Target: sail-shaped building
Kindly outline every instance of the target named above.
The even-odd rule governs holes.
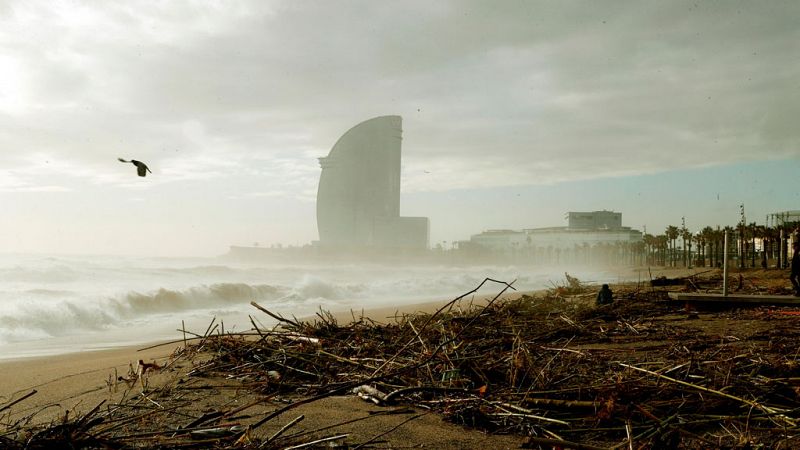
[[[317,196],[317,219],[320,246],[345,249],[370,248],[422,249],[428,248],[429,234],[429,220],[424,217],[400,217],[400,193],[402,118],[398,116],[381,116],[364,121],[347,131],[335,144],[327,157],[319,158],[322,169]]]

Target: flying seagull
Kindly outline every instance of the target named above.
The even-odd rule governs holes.
[[[125,163],[132,163],[137,169],[137,174],[141,177],[145,177],[147,172],[152,173],[145,163],[135,160],[130,160],[130,161],[120,158],[118,158],[119,161]]]

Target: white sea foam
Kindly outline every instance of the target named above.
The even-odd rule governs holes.
[[[563,280],[563,272],[523,267],[435,267],[367,265],[328,265],[224,264],[214,259],[160,259],[97,257],[54,257],[3,255],[0,259],[0,358],[36,353],[28,348],[37,343],[47,347],[49,352],[66,352],[113,343],[135,343],[175,337],[182,321],[201,333],[213,316],[225,320],[226,330],[250,328],[248,315],[255,315],[264,323],[272,322],[249,305],[250,301],[256,301],[271,310],[289,316],[308,315],[319,309],[336,310],[358,309],[455,297],[475,287],[486,277],[515,282],[516,287],[524,290],[545,288],[554,280]],[[606,274],[588,272],[577,276],[596,280],[610,277]],[[485,287],[483,293],[497,292],[500,288],[496,284]]]

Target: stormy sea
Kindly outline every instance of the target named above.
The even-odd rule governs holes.
[[[213,317],[229,331],[243,331],[251,328],[249,314],[268,327],[275,322],[249,304],[254,301],[274,312],[289,317],[308,317],[321,309],[336,312],[451,299],[474,288],[486,277],[511,282],[521,291],[547,288],[564,281],[564,268],[509,266],[406,266],[371,264],[320,264],[237,263],[218,258],[156,258],[88,256],[0,255],[0,359],[67,353],[182,338],[181,327],[203,334]],[[619,275],[613,272],[579,270],[569,273],[591,282],[617,281]],[[500,292],[500,285],[490,284],[478,293],[489,294]]]

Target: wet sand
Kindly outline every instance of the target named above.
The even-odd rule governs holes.
[[[143,350],[144,346],[133,346],[44,357],[34,357],[0,361],[0,409],[32,392],[36,393],[5,410],[16,418],[33,415],[33,423],[41,423],[60,419],[69,411],[74,414],[87,411],[110,397],[109,380],[128,373],[130,366],[135,368],[139,359],[162,363],[168,360],[171,353],[184,344],[180,341]],[[518,448],[523,438],[504,436],[492,436],[443,422],[437,415],[429,414],[411,424],[407,436],[417,436],[401,442],[406,445],[424,445],[439,448],[481,448],[489,445],[495,448]],[[365,414],[376,407],[353,396],[343,396],[304,406],[302,413],[310,417],[318,417],[320,421],[333,418],[344,420],[349,415]],[[398,315],[420,312],[432,313],[452,299],[372,309],[364,311],[339,311],[332,315],[342,323],[348,323],[354,318],[364,317],[376,322],[390,322]],[[682,276],[686,270],[662,270],[652,275]],[[634,282],[648,279],[648,273],[630,273],[627,279]],[[395,422],[387,416],[380,426],[390,427],[398,424],[405,417],[397,417]],[[482,302],[494,295],[484,296],[467,296],[464,301]],[[509,291],[502,298],[513,298],[524,293]]]

